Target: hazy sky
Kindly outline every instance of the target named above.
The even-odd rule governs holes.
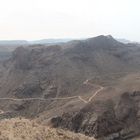
[[[9,39],[25,39],[29,40],[49,38],[83,38],[95,36],[102,34],[110,34],[116,37],[120,38],[124,38],[137,41],[140,41],[140,0],[0,0],[0,40]]]

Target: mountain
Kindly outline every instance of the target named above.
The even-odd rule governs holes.
[[[2,62],[0,66],[0,108],[1,110],[0,119],[7,118],[11,118],[21,116],[28,118],[36,119],[36,120],[44,125],[50,124],[54,127],[65,129],[101,139],[103,138],[108,140],[128,138],[138,135],[139,131],[139,105],[140,101],[139,96],[140,72],[140,47],[135,44],[125,44],[118,41],[111,36],[105,36],[101,35],[96,37],[83,40],[74,40],[64,43],[60,43],[53,45],[39,45],[23,46],[16,48],[9,59]]]
[[[45,46],[54,45],[59,43],[59,44],[67,42],[73,39],[44,39],[42,40],[31,41],[21,40],[0,40],[0,61],[3,60],[7,59],[11,56],[11,52],[13,51],[18,47],[23,46],[25,47],[30,46],[34,47],[32,46],[36,47],[37,45],[37,47],[41,46]]]
[[[134,44],[138,44],[139,46],[140,43],[135,41],[131,41],[126,39],[116,39],[116,40],[125,44],[132,44],[130,43]]]
[[[64,43],[72,40],[74,40],[69,38],[67,39],[44,39],[40,40],[30,41],[31,44],[51,44]]]
[[[10,46],[16,45],[14,46],[19,45],[17,46],[21,45],[25,45],[28,44],[28,41],[24,40],[0,40],[0,45],[6,45],[4,46],[8,45],[12,45]]]
[[[120,42],[125,43],[125,44],[132,43],[132,41],[125,39],[116,39]]]
[[[14,79],[14,77],[16,72],[18,85],[23,84],[22,81],[24,79],[25,86],[31,84],[38,84],[37,79],[43,80],[47,84],[44,86],[48,87],[54,84],[59,91],[57,92],[57,96],[65,95],[66,96],[74,94],[74,91],[87,79],[91,79],[98,75],[99,76],[112,73],[118,73],[138,71],[140,62],[139,61],[140,55],[138,52],[140,49],[137,47],[133,47],[128,46],[116,41],[115,39],[104,36],[98,36],[100,37],[91,38],[86,40],[78,41],[73,41],[66,43],[62,45],[58,45],[46,47],[42,47],[36,48],[32,47],[28,48],[20,47],[16,49],[13,53],[12,57],[9,61],[5,62],[6,68],[7,70],[3,72],[5,72],[7,75],[10,67],[10,71],[9,79]],[[2,86],[1,90],[1,94],[0,96],[8,94],[4,88],[6,86],[7,91],[9,86],[7,81],[5,86]],[[21,71],[23,71],[23,77],[20,83],[18,80],[18,73],[20,74]],[[40,89],[40,93],[34,94],[28,96],[40,96],[44,94]],[[9,93],[9,94],[15,96],[16,92]],[[24,96],[23,93],[19,93],[20,96]],[[27,76],[28,80],[24,78]],[[11,81],[8,82],[11,84]],[[64,95],[62,94],[64,91]]]
[[[11,57],[11,52],[14,51],[17,47],[24,46],[28,46],[29,45],[27,41],[23,40],[1,40],[0,43],[0,62],[2,60],[9,59],[7,58]]]

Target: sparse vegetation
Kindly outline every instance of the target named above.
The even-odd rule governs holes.
[[[42,126],[36,123],[35,121],[21,118],[16,118],[12,119],[7,119],[0,121],[0,140],[94,140],[94,138],[90,138],[80,134],[75,134],[71,132],[66,131],[58,129],[55,129],[44,126]]]

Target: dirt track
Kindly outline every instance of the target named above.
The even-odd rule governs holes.
[[[101,86],[100,87],[96,92],[93,92],[93,95],[87,100],[83,99],[82,96],[74,96],[63,98],[52,98],[48,99],[42,98],[24,98],[20,99],[14,98],[0,98],[0,100],[5,100],[20,101],[27,101],[36,100],[45,101],[50,100],[48,101],[53,100],[65,100],[77,98],[84,103],[88,103],[92,101],[93,101],[93,100],[96,96],[98,94],[105,88]],[[94,86],[93,84],[88,81],[90,80],[86,80],[83,84]],[[5,112],[1,110],[0,114],[3,114]]]
[[[0,100],[9,100],[18,101],[22,101],[37,100],[44,100],[42,101],[51,100],[64,100],[77,98],[81,100],[82,102],[87,103],[91,101],[96,95],[104,89],[105,88],[101,86],[96,92],[93,92],[93,95],[87,100],[84,99],[80,96],[74,96],[63,98],[51,98],[47,99],[43,98],[24,98],[20,99],[14,98],[0,98]],[[83,83],[88,85],[95,86],[92,84],[87,80]]]

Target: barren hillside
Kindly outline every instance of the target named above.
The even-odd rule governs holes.
[[[27,118],[34,119],[40,124],[46,125],[51,122],[54,127],[58,127],[64,129],[69,129],[70,131],[79,132],[89,136],[94,136],[98,138],[106,137],[109,140],[117,138],[129,138],[138,134],[139,122],[139,88],[140,82],[138,79],[140,68],[140,49],[138,45],[134,44],[124,44],[117,41],[112,36],[99,36],[94,38],[90,38],[85,40],[76,40],[61,44],[49,46],[42,46],[18,47],[13,53],[11,57],[0,65],[0,119],[11,118],[22,116]],[[131,130],[135,129],[136,133]],[[119,116],[120,113],[123,116]]]

